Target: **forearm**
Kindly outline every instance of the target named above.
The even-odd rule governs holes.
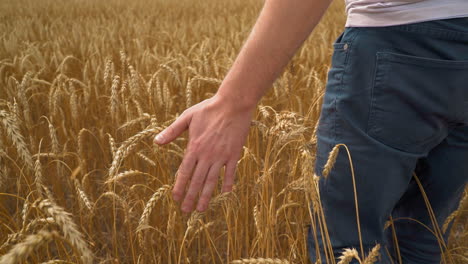
[[[254,108],[266,91],[281,73],[283,69],[317,24],[332,0],[266,0],[262,10],[250,34],[216,94],[221,97],[243,107]]]

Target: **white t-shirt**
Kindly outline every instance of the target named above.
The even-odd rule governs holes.
[[[420,22],[432,20],[453,18],[462,17],[468,17],[468,0],[345,0],[346,6],[347,18],[346,27],[379,26],[386,26]]]

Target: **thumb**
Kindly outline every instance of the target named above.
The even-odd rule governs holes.
[[[187,114],[184,113],[178,117],[172,124],[165,128],[165,129],[155,136],[154,141],[155,144],[165,144],[169,143],[179,136],[179,135],[187,129],[189,124],[189,119]]]

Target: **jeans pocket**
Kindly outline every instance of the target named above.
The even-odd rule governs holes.
[[[385,51],[376,53],[376,65],[374,79],[371,94],[371,101],[366,133],[382,143],[399,150],[414,153],[424,153],[432,148],[431,144],[441,140],[447,130],[447,126],[454,114],[455,105],[460,102],[456,97],[466,85],[468,69],[468,61],[445,60],[407,55]]]

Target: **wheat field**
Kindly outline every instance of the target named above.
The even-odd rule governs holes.
[[[309,263],[306,242],[307,226],[312,223],[324,226],[316,177],[313,173],[316,140],[314,132],[320,112],[333,42],[343,28],[346,19],[342,1],[335,1],[317,27],[258,105],[247,141],[237,167],[235,189],[228,193],[215,193],[206,213],[183,214],[170,194],[176,171],[182,160],[187,142],[187,133],[165,147],[152,144],[154,135],[173,122],[183,110],[213,95],[233,62],[256,19],[263,3],[258,0],[167,0],[103,1],[81,0],[60,1],[48,0],[2,0],[0,6],[0,263],[280,263]],[[450,221],[454,223],[445,253],[447,263],[468,263],[468,204],[466,191],[460,208],[452,214],[442,228]],[[356,248],[344,251],[341,259],[328,259],[321,262],[347,264],[356,257],[360,263],[373,264],[377,259],[378,244],[374,251],[363,257]]]

